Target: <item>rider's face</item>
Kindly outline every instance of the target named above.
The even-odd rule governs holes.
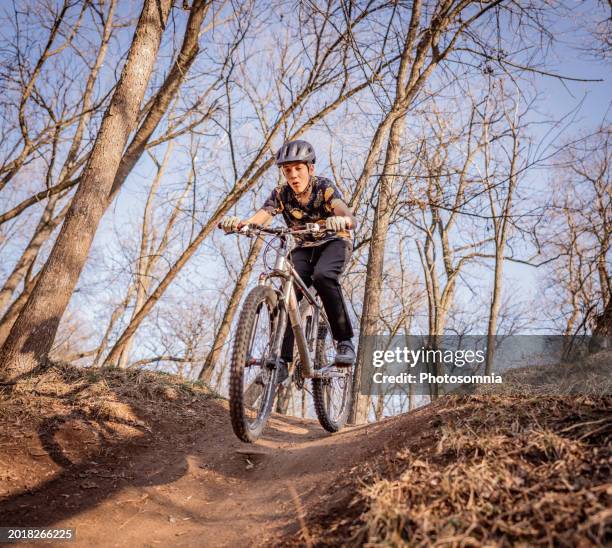
[[[307,187],[310,176],[314,174],[314,165],[310,164],[310,165],[300,162],[291,162],[282,165],[281,168],[284,176],[294,192],[299,193],[303,192]]]

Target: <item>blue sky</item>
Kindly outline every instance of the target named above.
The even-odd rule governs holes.
[[[564,21],[557,19],[558,28],[553,28],[557,41],[546,69],[564,76],[588,80],[604,80],[600,82],[575,82],[542,75],[534,75],[534,86],[540,96],[539,106],[541,119],[553,118],[559,119],[574,111],[570,127],[566,129],[563,139],[573,137],[579,132],[592,130],[603,120],[610,107],[610,65],[579,52],[576,46],[585,38],[584,33],[568,32]],[[143,181],[150,180],[152,173],[151,164],[141,162],[126,184],[120,199],[113,204],[112,211],[106,215],[102,229],[97,240],[99,246],[115,237],[114,229],[118,226],[125,226],[126,219],[140,214],[145,195]],[[538,269],[507,261],[505,267],[506,292],[512,291],[520,299],[526,302],[534,301],[540,292],[539,279],[541,273]],[[222,270],[214,267],[214,255],[201,248],[179,279],[197,280],[200,292],[214,287]],[[522,184],[545,193],[550,172],[540,170],[531,172]],[[323,128],[317,128],[305,136],[321,147],[321,136],[325,133]],[[276,183],[275,174],[267,173],[261,200]],[[250,208],[249,203],[250,199],[245,196],[237,208],[246,216]],[[321,159],[318,168],[322,174],[330,175],[326,157]],[[491,270],[471,274],[490,280]],[[207,267],[204,272],[197,265],[201,264],[198,255],[206,261]],[[561,142],[551,142],[549,137],[549,144],[552,148]],[[228,239],[224,243],[228,246],[234,245]],[[535,121],[539,114],[534,114]],[[531,250],[525,249],[527,255]]]
[[[611,97],[610,65],[592,58],[578,51],[577,47],[585,40],[585,33],[573,30],[574,22],[557,18],[553,32],[557,41],[546,69],[566,76],[584,79],[603,80],[602,82],[571,82],[545,76],[534,76],[534,85],[541,97],[539,105],[542,118],[561,118],[581,105],[565,135],[569,138],[579,132],[593,130],[609,113]],[[117,250],[116,238],[141,215],[148,187],[153,175],[153,165],[146,160],[140,163],[129,178],[118,199],[111,206],[103,219],[92,253],[92,258],[80,283],[94,290],[93,295],[98,291],[92,283],[95,277],[90,275],[95,268],[96,260],[112,260]],[[189,263],[171,290],[180,293],[201,295],[204,300],[214,292],[224,271],[208,240]],[[539,270],[506,262],[506,279],[510,288],[526,301],[533,301],[539,291]],[[96,297],[82,300],[77,292],[72,307],[81,309],[94,325],[99,320],[95,315]],[[545,193],[550,172],[534,170],[525,180],[526,185]],[[304,135],[324,150],[326,145],[325,128],[321,126]],[[126,49],[132,30],[124,28],[120,39],[112,44],[113,56]],[[177,154],[177,159],[169,171],[176,174],[177,182],[185,178],[185,157]],[[261,203],[278,179],[272,169],[264,178],[264,190],[257,202]],[[251,195],[243,197],[238,210],[244,215],[249,214]],[[319,166],[320,173],[330,177],[326,154],[322,154]],[[593,0],[577,4],[587,13],[599,4]],[[236,241],[216,235],[215,240],[223,242],[226,249],[230,249]],[[121,10],[137,11],[138,3],[127,4],[120,2]],[[476,277],[490,278],[490,271],[472,274]],[[108,76],[116,67],[109,62],[106,67]],[[202,180],[203,185],[218,183],[207,179],[205,174]],[[215,144],[226,147],[226,143],[217,140]]]

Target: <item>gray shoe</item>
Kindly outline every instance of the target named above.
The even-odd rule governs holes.
[[[355,363],[356,357],[354,346],[352,340],[348,339],[349,340],[340,341],[337,346],[335,361],[335,365],[339,367],[350,367]]]

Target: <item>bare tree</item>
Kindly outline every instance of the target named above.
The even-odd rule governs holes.
[[[80,152],[86,127],[95,108],[94,101],[94,85],[105,58],[108,44],[112,34],[114,10],[116,2],[112,0],[109,4],[107,13],[100,13],[101,23],[100,41],[98,50],[88,74],[82,96],[80,98],[80,114],[74,117],[75,129],[70,141],[70,146],[65,156],[57,178],[61,181],[69,178],[83,161]],[[65,205],[61,204],[61,199],[69,190],[50,194],[33,234],[0,291],[0,310],[6,307],[20,283],[33,270],[34,264],[44,243],[48,241],[55,228],[60,225],[68,209],[69,202],[65,200]],[[59,163],[59,136],[57,132],[44,178],[48,188],[55,177],[54,171]],[[28,162],[16,160],[10,172],[14,175],[19,171],[18,165]],[[7,220],[11,219],[11,213],[0,216]],[[56,212],[57,205],[61,206],[61,210]],[[4,342],[4,338],[0,339],[0,345]],[[6,325],[0,328],[6,330]],[[59,102],[59,98],[54,99]]]
[[[592,133],[569,142],[562,150],[561,162],[555,173],[555,179],[551,182],[553,199],[549,209],[548,223],[539,232],[538,242],[548,262],[547,269],[550,284],[547,290],[547,298],[559,305],[560,313],[553,321],[562,323],[561,330],[568,335],[590,332],[610,336],[610,301],[612,293],[612,286],[609,255],[611,246],[612,216],[612,203],[609,167],[611,162],[610,129],[608,124],[604,124]]]
[[[422,13],[424,3],[416,0],[411,7],[409,26],[404,38],[400,63],[395,83],[395,96],[391,107],[385,117],[389,126],[387,149],[382,175],[379,180],[379,192],[371,238],[360,334],[360,339],[376,334],[378,329],[376,319],[380,305],[381,278],[387,231],[391,212],[389,207],[392,179],[388,174],[398,165],[400,141],[405,123],[405,118],[413,101],[436,67],[454,50],[460,37],[485,14],[501,2],[491,2],[485,5],[479,5],[473,13],[467,14],[466,10],[472,6],[471,2],[457,1],[437,2],[431,14]],[[361,368],[365,357],[362,352],[366,345],[360,345],[353,385],[353,403],[351,413],[351,422],[360,422],[366,420],[367,412],[366,399],[360,394]]]
[[[72,114],[62,109],[59,117],[38,91],[37,84],[46,65],[55,60],[71,45],[81,26],[88,7],[88,2],[77,4],[66,0],[57,6],[49,5],[41,9],[41,23],[49,27],[46,43],[43,44],[42,50],[31,68],[22,49],[29,38],[21,32],[18,12],[15,10],[15,42],[9,46],[13,51],[12,57],[3,68],[3,75],[7,82],[12,80],[21,83],[16,94],[10,93],[8,85],[4,106],[8,111],[15,110],[17,123],[8,130],[17,135],[4,135],[12,145],[0,163],[0,190],[10,183],[23,167],[32,161],[43,149],[52,155],[57,145],[57,139],[62,128],[70,119]],[[109,10],[111,20],[114,5]]]
[[[152,156],[157,172],[150,189],[147,199],[141,224],[141,236],[133,283],[135,287],[135,301],[133,305],[132,317],[138,312],[146,299],[151,285],[159,268],[159,264],[164,255],[169,244],[172,232],[177,221],[184,201],[194,183],[195,174],[193,169],[190,170],[186,183],[175,201],[173,208],[167,220],[163,225],[163,230],[160,230],[160,223],[153,220],[154,202],[159,186],[174,148],[171,141],[166,149],[163,159],[160,163]],[[132,339],[128,339],[118,362],[118,367],[127,367],[130,351],[132,344]]]
[[[510,59],[501,46],[503,36],[510,32],[509,41],[517,51],[539,39],[553,39],[544,24],[545,8],[532,3],[502,2],[475,3],[449,1],[430,3],[414,2],[410,8],[411,22],[402,41],[414,51],[409,51],[407,59],[411,68],[408,78],[396,78],[395,85],[405,93],[403,99],[397,92],[386,115],[399,119],[390,124],[386,161],[378,181],[378,201],[374,218],[367,275],[371,283],[366,282],[360,339],[377,333],[377,311],[379,307],[382,260],[384,256],[385,236],[390,212],[387,206],[391,197],[388,186],[390,178],[386,175],[393,164],[387,163],[401,135],[399,118],[406,116],[411,105],[437,66],[441,69],[435,73],[441,77],[437,83],[441,88],[463,78],[468,78],[475,59],[480,59],[480,75],[489,73],[499,66],[502,71],[547,73],[536,69],[533,56],[523,64]],[[434,232],[445,226],[439,213],[443,209],[452,210],[463,203],[460,188],[456,195],[458,201],[454,206],[446,202],[435,182],[428,185],[427,198],[433,206],[430,225],[422,227],[430,233],[420,250],[425,272],[431,311],[435,312],[431,332],[434,337],[442,329],[455,289],[460,263],[452,264],[450,252],[443,259],[443,266],[449,278],[444,292],[438,293],[439,299],[435,298],[437,278],[433,273],[436,260],[432,246]],[[361,369],[364,357],[360,349],[353,388],[354,403],[351,415],[353,420],[364,421],[368,413],[366,403],[367,398],[360,396]],[[431,168],[427,176],[435,181],[442,174],[434,172],[442,165],[436,151],[431,151]],[[471,258],[481,256],[484,252],[476,249],[458,260],[463,263]],[[448,234],[440,233],[441,245],[449,250]],[[522,15],[527,9],[532,16],[526,25]],[[463,72],[454,70],[457,66],[462,68]],[[450,226],[454,223],[451,213]]]
[[[375,72],[358,81],[347,65],[347,55],[346,38],[357,24],[365,20],[369,14],[381,8],[373,5],[345,23],[344,27],[331,32],[329,26],[329,13],[323,13],[325,25],[317,25],[314,19],[310,22],[312,29],[310,38],[317,43],[317,54],[310,69],[297,84],[296,89],[287,89],[276,84],[281,110],[274,113],[272,123],[266,120],[264,107],[271,99],[255,97],[256,89],[248,89],[244,91],[254,103],[263,134],[263,138],[255,152],[250,157],[244,170],[239,174],[235,161],[232,162],[235,182],[229,191],[203,225],[201,229],[178,258],[118,339],[106,358],[106,363],[115,364],[126,340],[131,337],[181,270],[228,210],[236,204],[246,191],[253,187],[273,164],[273,159],[268,154],[273,140],[284,130],[286,139],[296,138],[337,109],[345,102],[357,94],[378,78],[379,72]],[[293,83],[294,66],[287,66],[289,51],[280,55],[281,73],[276,75],[277,82]],[[309,100],[315,99],[322,90],[334,88],[333,97],[316,106],[315,113],[303,115]],[[230,142],[232,151],[237,148]],[[379,71],[388,65],[382,64]],[[329,1],[329,10],[333,3]]]
[[[496,135],[491,135],[491,118],[487,119],[487,113],[483,114],[483,130],[484,176],[483,181],[487,189],[490,210],[492,219],[495,249],[493,284],[487,329],[487,345],[485,374],[491,374],[493,370],[493,362],[495,347],[495,338],[497,334],[499,316],[502,302],[502,279],[507,242],[512,224],[512,217],[513,201],[519,180],[519,163],[522,157],[528,157],[528,154],[522,154],[521,147],[521,141],[523,126],[521,122],[520,101],[520,92],[516,89],[514,104],[502,105],[504,123],[506,131],[497,130]],[[499,144],[505,140],[501,137],[505,132],[510,142],[509,150],[505,150],[508,169],[501,174],[502,181],[497,180],[490,171],[491,167],[490,149],[492,140]],[[503,85],[503,80],[498,80],[501,96],[501,101],[505,101]]]
[[[122,74],[99,132],[80,183],[55,246],[39,280],[40,289],[35,288],[28,302],[28,317],[18,318],[4,346],[2,364],[7,367],[11,364],[15,371],[26,371],[47,353],[63,311],[67,305],[84,263],[99,221],[110,201],[137,160],[165,112],[199,49],[198,36],[210,3],[203,0],[195,0],[192,6],[183,41],[183,47],[163,85],[146,107],[146,114],[141,114],[140,105],[146,91],[170,8],[170,3],[157,6],[152,2],[145,3]],[[52,297],[44,288],[59,279],[63,280],[63,291],[55,291]],[[139,118],[143,119],[125,155],[123,149],[131,132]],[[36,329],[41,333],[31,349],[26,343]],[[116,115],[119,109],[124,115],[120,121]],[[114,177],[107,189],[107,177]],[[81,244],[74,249],[75,242]],[[113,146],[107,146],[107,139]],[[70,255],[74,259],[66,261]]]
[[[215,366],[228,337],[233,320],[238,308],[241,298],[248,283],[255,264],[259,256],[264,240],[257,237],[250,247],[248,255],[241,269],[235,284],[220,325],[215,335],[212,347],[198,376],[199,379],[210,384]]]
[[[130,50],[121,77],[101,126],[96,143],[93,148],[78,189],[51,254],[27,303],[27,314],[20,314],[4,344],[0,364],[4,376],[9,379],[32,370],[50,350],[59,322],[71,296],[85,261],[99,222],[108,204],[108,196],[128,138],[136,123],[140,105],[145,93],[155,61],[171,5],[169,1],[161,2],[145,1]]]

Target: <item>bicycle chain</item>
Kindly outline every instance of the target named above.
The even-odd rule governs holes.
[[[300,358],[299,357],[294,360],[293,379],[294,383],[299,390],[302,390],[304,386],[305,380],[302,373],[302,367]]]

